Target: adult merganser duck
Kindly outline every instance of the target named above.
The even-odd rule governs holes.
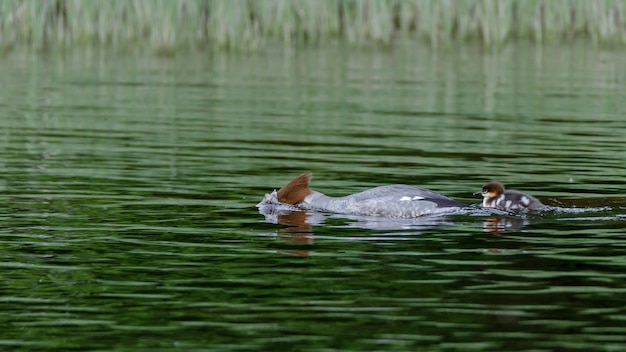
[[[369,215],[398,218],[412,218],[430,214],[436,214],[458,210],[466,205],[432,191],[425,189],[400,184],[376,187],[362,192],[342,197],[331,197],[319,192],[310,189],[309,184],[312,174],[304,173],[291,181],[277,191],[275,190],[270,194],[266,194],[264,198],[256,207],[260,207],[270,204],[290,204],[302,209],[311,209],[346,214]]]
[[[513,190],[506,190],[500,182],[494,181],[483,184],[481,192],[475,192],[474,195],[482,194],[483,198],[482,207],[495,208],[505,210],[536,210],[545,207],[539,200],[529,195],[519,191]]]

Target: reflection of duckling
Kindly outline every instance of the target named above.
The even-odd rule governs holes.
[[[520,218],[509,218],[493,217],[484,219],[483,224],[483,232],[497,233],[514,230],[519,230],[530,222]]]
[[[331,197],[319,192],[309,189],[309,182],[312,174],[306,173],[297,177],[276,192],[268,195],[256,206],[260,207],[266,204],[292,204],[304,209],[312,209],[344,214],[365,215],[370,215],[397,218],[412,218],[430,214],[435,214],[453,211],[465,207],[465,205],[435,192],[425,189],[400,184],[376,187],[362,192],[342,197]]]
[[[519,191],[511,190],[506,190],[500,182],[492,181],[483,185],[481,192],[474,193],[474,195],[482,194],[483,198],[482,207],[495,208],[506,210],[536,210],[545,207],[538,199]]]

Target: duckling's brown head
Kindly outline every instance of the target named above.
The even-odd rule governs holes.
[[[482,190],[483,191],[474,193],[474,195],[476,195],[480,194],[485,198],[494,198],[504,193],[505,189],[503,185],[499,182],[495,181],[491,181],[491,182],[486,183],[482,186]]]

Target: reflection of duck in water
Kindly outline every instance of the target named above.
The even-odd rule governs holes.
[[[506,190],[500,182],[494,181],[483,184],[481,192],[474,193],[474,195],[482,194],[483,198],[482,207],[495,208],[505,210],[536,210],[546,207],[539,200],[529,195],[519,191],[513,190]]]
[[[344,214],[368,215],[398,218],[412,218],[432,214],[446,213],[466,207],[466,205],[437,193],[429,190],[401,184],[376,187],[362,192],[342,197],[331,197],[319,192],[310,189],[309,184],[311,177],[311,173],[305,173],[295,178],[279,190],[266,195],[257,207],[274,204],[290,204],[302,209],[311,209]]]

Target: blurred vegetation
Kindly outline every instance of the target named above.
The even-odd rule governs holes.
[[[597,45],[622,46],[626,43],[626,0],[328,0],[15,0],[2,0],[0,4],[0,46],[6,50],[19,46],[41,49],[52,47],[98,46],[127,48],[146,47],[158,50],[217,48],[227,50],[256,50],[274,41],[289,46],[315,45],[331,40],[339,40],[353,46],[372,45],[391,45],[400,38],[423,41],[434,46],[446,46],[458,42],[477,42],[487,46],[500,46],[510,41],[527,40],[543,43],[550,43],[583,38]]]

